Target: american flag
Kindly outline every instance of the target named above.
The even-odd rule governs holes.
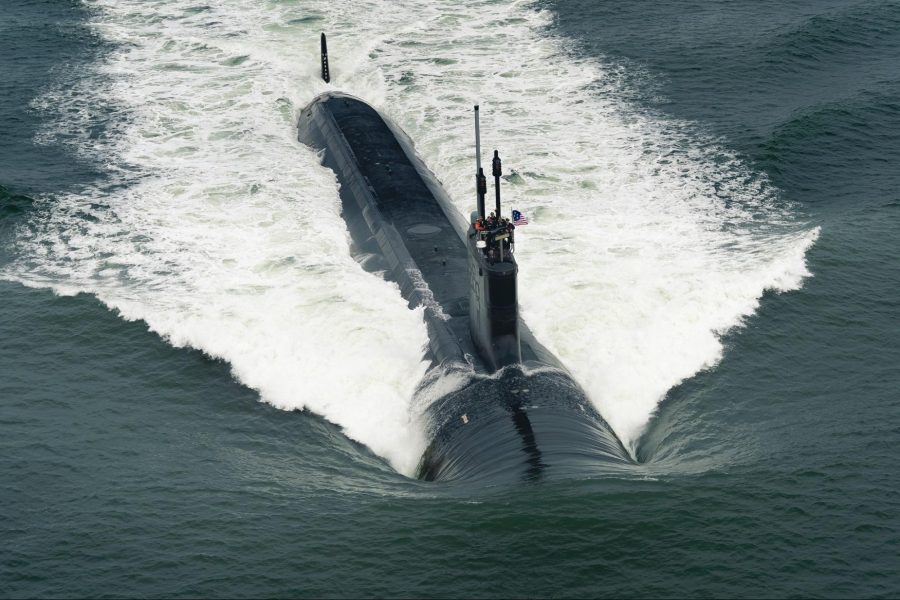
[[[513,210],[512,213],[513,224],[517,226],[522,226],[528,224],[528,220],[526,216],[517,210]]]

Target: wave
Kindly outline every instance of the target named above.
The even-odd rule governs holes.
[[[66,79],[34,104],[48,111],[43,143],[72,143],[78,152],[105,163],[112,181],[87,191],[61,195],[18,239],[19,257],[3,276],[66,293],[91,292],[127,319],[141,320],[175,346],[190,346],[230,362],[236,377],[277,407],[318,412],[410,475],[425,445],[424,403],[415,392],[428,367],[422,359],[426,333],[419,309],[409,310],[393,285],[365,272],[350,256],[335,179],[295,137],[296,112],[319,92],[338,88],[369,100],[404,127],[465,215],[472,206],[471,104],[481,102],[486,145],[498,145],[508,169],[507,206],[523,209],[532,222],[518,237],[523,315],[538,337],[571,369],[603,416],[632,450],[660,400],[673,385],[716,363],[722,352],[719,336],[754,311],[764,290],[795,290],[806,276],[805,253],[817,234],[765,178],[694,127],[633,107],[603,63],[570,54],[566,41],[547,32],[554,15],[527,2],[380,2],[293,3],[241,1],[194,10],[184,2],[96,1],[94,28],[118,49],[83,78]],[[318,32],[328,31],[333,86],[318,80]],[[88,126],[100,111],[109,122],[102,135],[92,137]]]
[[[824,168],[834,176],[846,170],[848,177],[835,177],[837,181],[855,181],[855,176],[870,173],[872,186],[884,187],[884,194],[891,194],[893,189],[889,182],[883,180],[872,166],[900,159],[895,150],[897,133],[900,128],[900,103],[897,99],[900,88],[900,80],[882,82],[850,93],[835,100],[822,101],[796,111],[775,127],[762,147],[761,159],[769,171],[783,177],[790,175],[789,184],[802,190],[816,189],[819,184],[818,175]],[[862,200],[851,183],[845,193],[856,205]],[[848,156],[847,147],[855,148]]]
[[[803,18],[793,25],[777,32],[767,43],[769,64],[794,69],[812,63],[819,63],[827,61],[830,66],[843,55],[854,56],[856,51],[864,51],[868,54],[876,47],[896,48],[900,41],[897,32],[900,25],[900,8],[894,2],[866,2]]]
[[[0,185],[0,218],[11,216],[17,216],[22,214],[29,210],[32,206],[34,201],[30,197],[12,192],[10,189]]]
[[[32,211],[34,206],[34,200],[30,197],[16,193],[0,184],[0,252],[0,264],[4,263],[11,256],[15,255],[15,248],[16,230],[29,215]]]

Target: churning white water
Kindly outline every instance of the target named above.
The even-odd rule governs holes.
[[[84,72],[66,73],[33,104],[48,115],[39,142],[66,145],[102,164],[111,177],[100,187],[44,200],[47,209],[20,233],[20,257],[3,276],[66,293],[91,292],[127,319],[141,320],[175,346],[190,346],[230,362],[239,381],[259,391],[263,400],[285,409],[307,408],[329,419],[409,475],[425,446],[422,404],[412,399],[428,365],[422,360],[426,334],[420,309],[410,310],[394,285],[365,272],[351,259],[334,175],[294,138],[298,111],[323,90],[342,89],[372,102],[406,129],[465,215],[472,207],[471,106],[482,103],[485,147],[499,147],[509,176],[505,206],[525,211],[532,223],[517,232],[521,300],[525,319],[539,338],[568,366],[626,445],[632,449],[667,389],[720,359],[719,335],[753,312],[763,291],[796,289],[807,274],[804,255],[818,232],[802,225],[763,178],[689,126],[632,107],[607,64],[574,57],[546,29],[553,16],[528,2],[388,1],[235,0],[206,6],[174,0],[92,0],[96,32],[115,45],[107,59]],[[328,32],[333,84],[318,80],[318,32]]]

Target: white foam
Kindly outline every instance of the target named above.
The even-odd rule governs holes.
[[[547,33],[553,13],[537,10],[532,3],[461,2],[394,6],[390,13],[415,17],[408,21],[392,18],[389,35],[368,51],[388,82],[381,107],[409,132],[421,154],[441,178],[464,215],[473,208],[472,104],[481,104],[485,160],[499,146],[508,174],[512,168],[519,174],[505,190],[506,208],[522,208],[532,223],[517,232],[521,300],[524,317],[538,337],[570,368],[599,410],[631,450],[666,392],[684,379],[718,362],[722,353],[720,335],[752,314],[765,290],[785,291],[797,288],[806,276],[805,253],[819,232],[797,220],[790,206],[762,176],[694,127],[628,105],[615,68],[567,54],[564,41]],[[372,86],[370,72],[355,73],[361,61],[353,57],[346,86],[363,97]],[[378,13],[384,5],[377,0],[359,6],[367,14]]]
[[[99,2],[98,29],[122,48],[71,92],[64,88],[47,95],[44,104],[83,107],[41,134],[47,144],[57,135],[74,136],[77,149],[116,168],[118,186],[59,198],[48,220],[37,224],[33,235],[23,231],[21,242],[28,247],[14,274],[29,281],[92,292],[127,319],[141,319],[175,346],[190,346],[229,361],[238,380],[259,391],[264,400],[284,409],[307,408],[342,426],[349,436],[365,443],[404,473],[412,473],[425,444],[420,412],[411,411],[411,398],[426,369],[422,351],[428,339],[420,310],[409,311],[396,286],[366,272],[351,258],[334,173],[320,166],[318,156],[295,140],[296,111],[317,93],[313,76],[298,73],[293,49],[271,43],[268,25],[272,8],[252,3],[191,14],[175,3]],[[91,98],[115,110],[116,127],[109,139],[94,143],[76,135],[91,117]]]
[[[806,276],[805,254],[818,232],[801,224],[762,175],[752,172],[737,158],[685,124],[644,112],[624,101],[618,78],[597,61],[576,59],[565,52],[564,42],[545,33],[553,15],[526,3],[492,4],[488,8],[472,3],[418,9],[416,21],[394,33],[375,56],[392,83],[383,106],[411,133],[424,157],[444,181],[462,213],[472,206],[471,104],[481,103],[483,137],[487,150],[499,145],[506,167],[520,174],[505,190],[506,207],[523,209],[532,223],[516,233],[523,315],[538,337],[570,368],[599,410],[631,450],[666,392],[679,382],[718,361],[723,351],[719,336],[755,310],[764,290],[795,290]],[[453,45],[441,26],[453,23]]]
[[[297,111],[324,89],[343,89],[375,103],[406,129],[465,215],[472,206],[471,104],[481,102],[485,148],[499,144],[506,168],[519,172],[518,183],[506,187],[507,206],[525,210],[533,223],[517,233],[524,316],[536,334],[571,369],[615,430],[632,447],[666,390],[721,357],[719,334],[753,312],[764,289],[793,290],[807,274],[803,255],[817,233],[801,225],[764,179],[686,126],[632,108],[602,62],[573,59],[545,29],[553,16],[523,2],[386,2],[378,0],[333,3],[232,1],[197,12],[178,0],[92,2],[98,32],[120,48],[86,74],[70,74],[33,104],[47,112],[49,126],[37,135],[42,143],[66,143],[106,165],[113,185],[53,199],[50,216],[21,231],[21,257],[5,276],[62,290],[92,292],[128,319],[141,319],[176,346],[191,346],[231,362],[236,377],[281,409],[307,408],[326,417],[409,475],[424,447],[423,405],[412,398],[425,370],[422,349],[427,337],[420,310],[409,311],[395,286],[363,271],[350,257],[334,176],[294,139]],[[318,31],[328,31],[333,86],[318,80]],[[109,118],[109,136],[91,140],[92,124]],[[428,384],[424,397],[444,387]]]

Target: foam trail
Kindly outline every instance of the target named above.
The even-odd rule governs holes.
[[[532,224],[518,232],[523,316],[541,340],[568,365],[608,422],[632,451],[661,399],[674,385],[719,361],[722,351],[720,335],[754,312],[765,290],[787,291],[799,287],[806,276],[805,253],[819,232],[805,225],[761,174],[752,172],[737,157],[689,125],[648,113],[628,104],[614,70],[592,59],[578,59],[565,52],[565,42],[547,33],[553,16],[528,2],[496,3],[473,2],[417,4],[373,1],[353,4],[367,14],[390,13],[378,42],[354,51],[351,31],[341,32],[345,45],[335,56],[347,56],[345,87],[365,97],[384,93],[381,107],[410,133],[427,162],[436,171],[465,215],[472,209],[470,106],[480,102],[487,149],[500,146],[506,165],[517,170],[506,190],[506,206],[524,209]],[[358,57],[363,50],[379,67],[388,84],[382,88]],[[339,27],[347,12],[339,3],[330,17]]]
[[[128,319],[141,319],[176,346],[189,345],[231,362],[236,376],[278,407],[313,409],[409,474],[424,447],[423,400],[412,396],[427,367],[421,357],[426,334],[420,312],[408,310],[395,287],[365,272],[351,260],[334,177],[295,138],[296,111],[324,89],[344,89],[378,105],[407,130],[465,215],[472,208],[471,104],[481,102],[485,146],[499,145],[507,169],[516,169],[506,190],[506,206],[523,209],[533,222],[518,233],[523,313],[536,335],[568,365],[606,419],[631,449],[668,388],[716,362],[723,351],[717,336],[753,312],[764,289],[794,290],[807,274],[803,257],[817,232],[803,225],[765,179],[689,127],[630,106],[611,72],[600,61],[576,59],[565,52],[565,42],[546,33],[553,15],[526,2],[448,1],[263,2],[246,0],[201,7],[174,0],[93,2],[97,31],[120,48],[89,72],[61,75],[60,85],[34,102],[48,114],[48,127],[38,135],[42,143],[67,144],[106,165],[112,179],[106,187],[46,200],[49,209],[20,233],[20,257],[4,275],[32,284],[93,293]],[[333,87],[318,80],[318,32],[328,31]],[[100,121],[109,121],[105,136],[92,135]]]
[[[32,284],[93,293],[128,319],[141,319],[175,346],[190,346],[229,361],[238,380],[258,390],[264,400],[284,409],[307,408],[342,426],[348,435],[365,443],[404,473],[413,472],[425,443],[420,414],[411,410],[411,397],[425,370],[422,351],[428,339],[420,310],[409,311],[395,286],[364,272],[350,256],[335,178],[312,151],[295,141],[296,110],[317,93],[314,76],[297,71],[293,53],[272,43],[271,8],[252,2],[196,12],[175,2],[98,2],[97,29],[121,48],[68,92],[65,85],[40,100],[50,109],[61,104],[75,120],[55,120],[41,135],[44,143],[72,139],[77,150],[109,164],[114,177],[107,187],[56,199],[47,217],[21,233],[22,255],[8,275]],[[91,141],[79,132],[90,131],[92,104],[100,102],[113,112],[114,127],[107,138]]]

